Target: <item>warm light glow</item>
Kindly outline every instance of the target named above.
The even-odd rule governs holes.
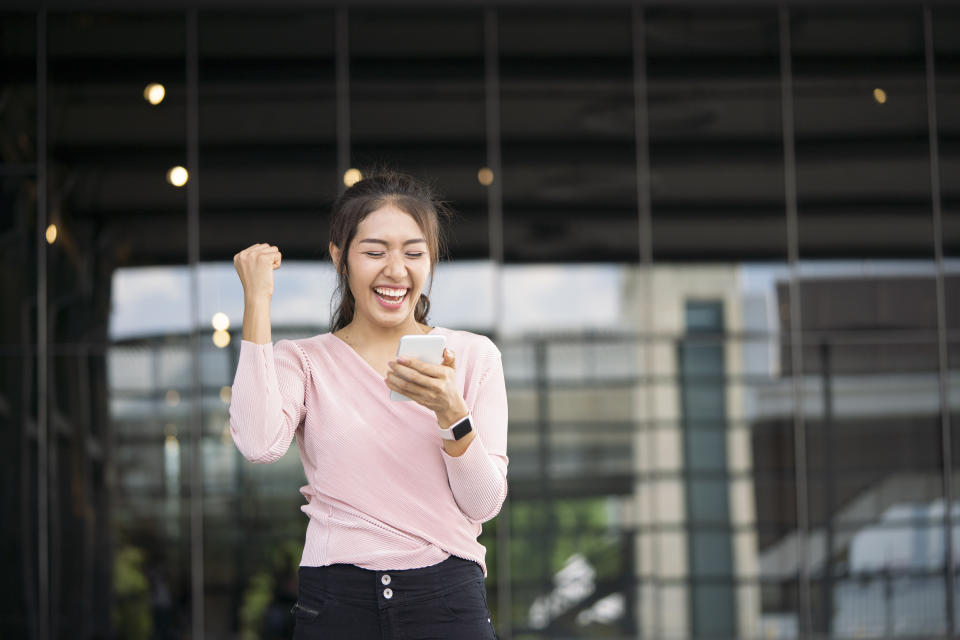
[[[167,435],[165,441],[165,446],[166,450],[169,455],[175,455],[179,454],[179,444],[177,436],[173,435]]]
[[[362,173],[358,169],[354,168],[349,168],[345,173],[343,179],[344,183],[347,187],[351,187],[362,179]]]
[[[222,312],[218,312],[213,315],[212,320],[212,325],[214,329],[224,331],[228,329],[230,325],[230,321],[228,316]]]
[[[213,334],[212,338],[214,343],[218,348],[223,348],[230,344],[231,338],[229,332],[222,330],[216,330]]]
[[[166,404],[172,407],[179,405],[180,401],[180,394],[176,390],[172,389],[166,392],[165,400]]]
[[[231,400],[232,396],[232,388],[229,386],[222,386],[220,392],[220,398],[225,404],[229,404]]]
[[[56,224],[51,224],[47,227],[45,236],[48,243],[52,245],[57,239],[58,231]]]
[[[883,89],[879,88],[874,88],[873,94],[875,101],[880,104],[885,104],[887,100],[887,94]]]
[[[152,105],[158,105],[164,100],[165,94],[165,88],[162,84],[156,83],[151,83],[146,86],[143,94],[145,99]]]
[[[494,179],[494,174],[492,170],[487,167],[482,167],[478,172],[477,176],[479,181],[481,185],[485,186],[489,186],[493,183]]]
[[[183,166],[176,166],[167,171],[167,181],[174,186],[181,187],[187,183],[189,176],[188,172]]]

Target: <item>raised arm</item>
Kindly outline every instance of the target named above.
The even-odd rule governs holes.
[[[274,288],[273,271],[281,267],[282,255],[277,247],[261,243],[249,247],[234,256],[234,265],[242,284],[244,295],[244,309],[242,331],[242,339],[258,344],[271,343],[270,306]]]
[[[274,462],[286,452],[304,413],[304,391],[308,365],[306,357],[292,341],[280,341],[275,348],[271,341],[270,307],[273,291],[273,271],[281,266],[281,255],[277,247],[257,243],[234,256],[234,265],[244,289],[244,312],[240,355],[231,395],[230,414],[231,434],[237,447],[248,460],[259,463]]]

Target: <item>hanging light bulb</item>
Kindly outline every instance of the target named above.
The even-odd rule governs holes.
[[[343,182],[347,187],[351,187],[362,179],[362,173],[358,169],[354,168],[350,168],[344,173]]]
[[[174,166],[168,170],[166,178],[167,178],[168,183],[176,187],[182,187],[187,183],[189,176],[187,169],[181,166]]]
[[[156,83],[150,83],[145,88],[143,93],[144,97],[150,104],[155,106],[160,104],[165,99],[165,88],[162,84]]]

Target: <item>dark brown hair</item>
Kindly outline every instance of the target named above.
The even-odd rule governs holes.
[[[428,185],[408,175],[393,171],[378,171],[357,182],[343,193],[333,205],[330,229],[330,240],[340,251],[340,263],[336,265],[337,273],[337,287],[335,293],[336,308],[331,315],[331,331],[336,331],[344,327],[352,321],[355,310],[356,301],[349,286],[348,253],[350,245],[356,234],[359,223],[370,214],[386,205],[391,204],[413,217],[424,234],[431,263],[430,278],[427,291],[431,288],[434,269],[444,249],[439,216],[449,217],[450,211],[448,207]],[[422,292],[415,308],[415,320],[426,324],[430,306],[428,295]]]

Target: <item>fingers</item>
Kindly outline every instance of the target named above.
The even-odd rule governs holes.
[[[427,387],[435,389],[442,383],[442,378],[423,373],[414,368],[401,363],[392,362],[387,364],[391,370],[388,374],[388,379],[392,376],[402,381],[407,382],[420,387]],[[421,365],[429,367],[434,367],[437,365],[427,365],[419,361],[415,361]],[[407,364],[412,364],[412,360]]]
[[[455,368],[455,353],[450,349],[445,349],[443,355],[443,362],[439,365],[427,363],[416,358],[398,357],[395,361],[402,365],[413,369],[428,376],[435,378],[442,378],[448,373],[446,369]]]
[[[432,390],[429,390],[423,386],[407,380],[401,377],[393,371],[389,371],[385,379],[386,386],[391,390],[395,391],[425,406],[429,405],[433,395]]]
[[[234,256],[234,264],[265,261],[270,263],[274,269],[279,268],[282,261],[282,255],[277,246],[264,243],[259,243],[246,248]]]

